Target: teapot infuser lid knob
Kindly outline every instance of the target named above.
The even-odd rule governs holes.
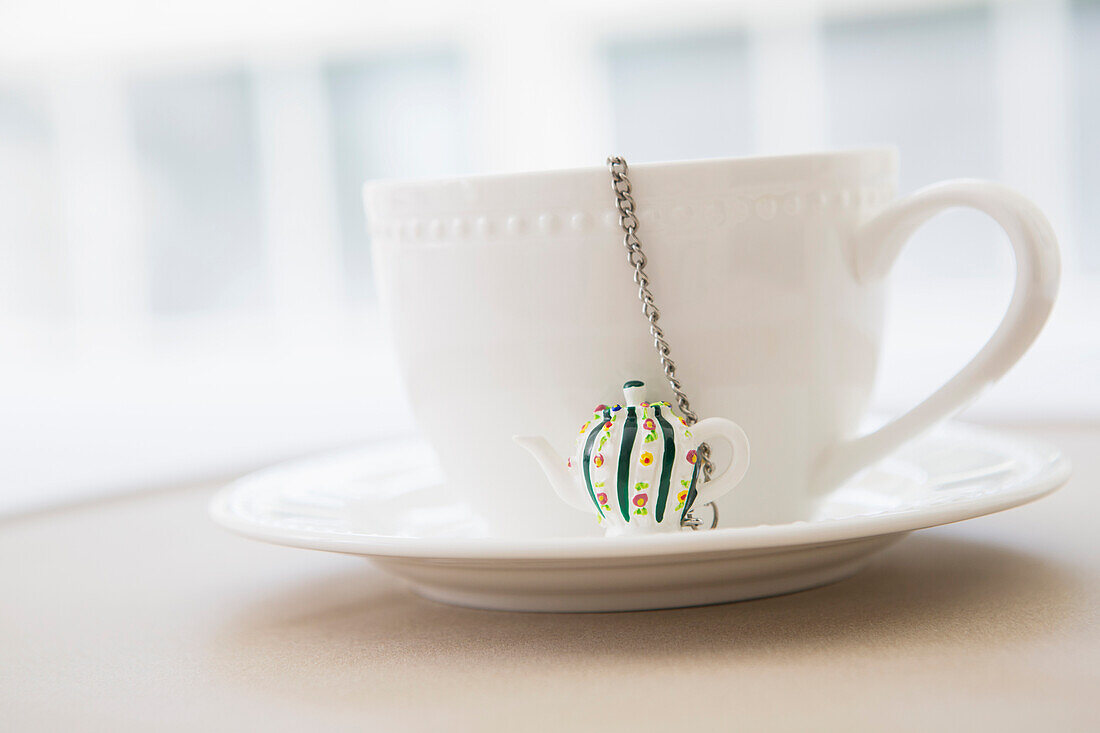
[[[637,406],[645,401],[645,383],[639,380],[629,380],[623,384],[623,390],[626,406]]]

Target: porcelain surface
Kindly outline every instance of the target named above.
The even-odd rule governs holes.
[[[752,444],[753,462],[741,485],[718,501],[722,514],[761,524],[813,518],[819,498],[851,476],[964,406],[1009,369],[1034,341],[1052,307],[1059,280],[1059,258],[1054,233],[1036,205],[1001,185],[975,181],[950,181],[896,199],[897,160],[893,150],[865,150],[793,156],[631,165],[631,177],[653,290],[683,383],[699,416],[729,418],[741,425]],[[501,527],[513,523],[532,533],[581,530],[589,520],[558,501],[536,464],[511,442],[512,435],[545,435],[564,456],[580,416],[629,378],[650,384],[653,401],[670,401],[624,254],[607,169],[594,168],[432,181],[372,183],[364,191],[379,291],[415,416],[448,476],[447,490]],[[956,376],[917,407],[869,435],[860,435],[882,345],[887,273],[910,233],[935,214],[958,205],[983,211],[1003,227],[1016,260],[1016,288],[1004,320],[990,340]],[[729,449],[719,444],[715,458],[719,470],[729,461]],[[455,439],[458,423],[473,440]]]
[[[1069,463],[1057,450],[961,424],[947,424],[906,446],[821,499],[810,520],[769,525],[735,526],[737,516],[724,515],[722,529],[606,538],[592,525],[581,531],[507,536],[493,530],[490,522],[443,484],[439,468],[426,460],[422,443],[395,443],[286,464],[245,477],[223,490],[210,505],[215,521],[246,537],[297,547],[363,555],[410,583],[417,593],[445,602],[490,609],[536,611],[612,611],[684,606],[733,601],[797,591],[851,576],[875,553],[915,530],[976,517],[1030,502],[1060,487],[1069,478]]]

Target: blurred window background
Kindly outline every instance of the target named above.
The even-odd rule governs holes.
[[[986,2],[898,0],[873,6],[836,0],[813,2],[563,3],[553,7],[508,3],[474,5],[427,1],[369,7],[335,0],[307,4],[169,3],[155,11],[109,0],[56,17],[46,6],[20,0],[0,6],[0,463],[0,513],[85,494],[224,475],[275,459],[376,437],[370,415],[384,409],[412,430],[376,310],[359,188],[365,180],[593,165],[614,151],[634,162],[896,144],[901,151],[901,193],[959,175],[1001,180],[1036,200],[1049,215],[1065,249],[1064,293],[1047,331],[1021,365],[968,415],[985,419],[1094,419],[1100,415],[1100,330],[1092,323],[1100,298],[1100,2],[1077,0]],[[912,404],[954,372],[990,334],[1007,303],[1012,266],[1002,233],[972,212],[949,212],[920,230],[898,264],[878,405],[887,414]]]

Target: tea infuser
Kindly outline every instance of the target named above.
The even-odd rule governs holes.
[[[667,381],[687,426],[693,425],[698,422],[698,416],[692,409],[679,379],[676,375],[676,366],[670,355],[670,346],[658,322],[660,313],[649,287],[649,279],[645,270],[648,261],[637,233],[639,222],[636,215],[631,183],[628,176],[628,164],[622,156],[608,156],[607,163],[612,181],[612,189],[615,194],[620,226],[624,233],[623,243],[627,250],[628,261],[634,270],[633,280],[638,286],[638,296],[642,303],[642,312],[648,321],[651,334]],[[710,481],[713,471],[709,445],[705,442],[698,445],[697,452],[702,468],[702,479],[704,483]],[[682,525],[698,529],[702,523],[692,513],[690,502],[681,521]],[[713,514],[711,528],[717,527],[719,516],[717,506],[712,502],[708,502]]]
[[[698,419],[679,380],[668,340],[658,323],[660,313],[650,289],[647,262],[637,230],[639,225],[626,162],[622,157],[609,157],[607,161],[628,260],[662,369],[682,417],[673,412],[670,402],[646,402],[643,381],[629,380],[623,386],[625,405],[598,405],[578,433],[574,455],[563,461],[544,438],[515,436],[515,441],[534,455],[561,499],[579,510],[595,512],[609,535],[701,528],[701,522],[692,512],[696,504],[710,505],[713,515],[710,528],[716,528],[719,518],[715,500],[739,484],[748,468],[749,446],[744,431],[729,419],[717,418]],[[715,477],[708,440],[723,438],[735,449],[730,467]]]

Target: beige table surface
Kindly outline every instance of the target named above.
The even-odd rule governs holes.
[[[858,576],[828,587],[779,598],[687,610],[591,615],[508,614],[453,608],[420,599],[358,558],[269,546],[235,537],[212,525],[205,512],[212,486],[144,494],[19,518],[0,524],[0,730],[243,730],[677,730],[710,729],[865,730],[1100,730],[1100,557],[1096,529],[1100,515],[1100,428],[1015,429],[1061,446],[1076,463],[1076,475],[1067,487],[1043,501],[994,516],[916,533],[886,552]]]

